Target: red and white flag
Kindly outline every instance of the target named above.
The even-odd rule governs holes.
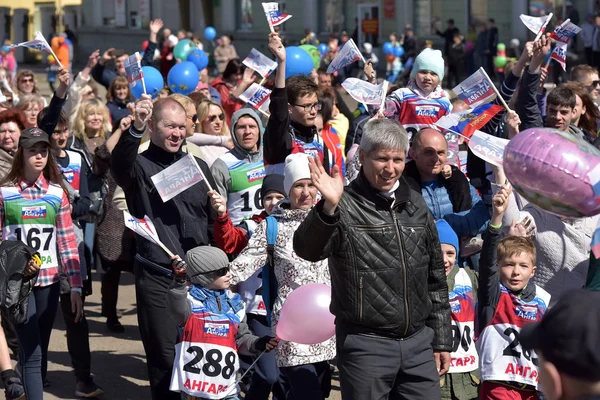
[[[457,96],[473,109],[479,105],[486,103],[494,99],[496,95],[493,84],[489,79],[482,67],[452,90]]]
[[[243,60],[243,64],[260,74],[263,78],[267,78],[269,74],[273,72],[277,67],[277,63],[269,58],[259,51],[253,48],[247,57]]]
[[[271,2],[267,3],[262,3],[263,8],[270,26],[274,27],[283,23],[292,17],[292,15],[282,14],[279,10],[279,4],[276,2]]]
[[[332,61],[328,67],[327,72],[328,74],[340,70],[346,66],[358,61],[361,60],[364,62],[364,58],[356,45],[353,40],[354,39],[349,39],[344,45],[340,51]]]
[[[577,35],[582,30],[578,26],[572,23],[567,19],[562,24],[555,28],[550,37],[556,41],[555,49],[552,51],[551,58],[557,61],[566,72],[566,60],[568,45],[571,39]]]
[[[551,15],[539,17],[534,17],[523,14],[521,14],[520,17],[521,20],[528,29],[538,36],[541,30],[542,34],[544,29],[551,18]]]
[[[268,89],[256,83],[252,83],[250,87],[243,93],[238,97],[258,111],[267,116],[270,116],[269,109],[271,90]]]
[[[9,46],[9,48],[24,47],[41,51],[48,53],[53,54],[53,52],[50,46],[43,35],[39,32],[36,32],[36,36],[33,40],[20,43]]]
[[[366,81],[356,78],[347,78],[342,84],[342,86],[352,98],[361,103],[375,105],[380,105],[383,98],[387,97],[383,87],[383,83],[378,85],[372,84]]]
[[[139,52],[137,52],[129,57],[123,62],[125,69],[127,79],[131,88],[135,87],[137,84],[143,82],[144,77],[143,72],[140,61],[140,57]]]

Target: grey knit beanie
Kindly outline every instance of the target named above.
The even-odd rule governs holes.
[[[219,270],[228,266],[229,262],[228,258],[225,252],[216,247],[206,246],[200,246],[190,250],[186,254],[186,273],[192,283],[205,287],[209,285],[217,278],[212,272]]]

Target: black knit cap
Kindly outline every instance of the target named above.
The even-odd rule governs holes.
[[[274,191],[279,193],[286,197],[287,197],[284,188],[284,176],[277,174],[270,174],[266,175],[263,181],[261,189],[261,198],[265,198],[266,194],[271,191]]]

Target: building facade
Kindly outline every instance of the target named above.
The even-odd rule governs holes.
[[[330,0],[278,0],[282,12],[293,15],[281,28],[291,45],[303,38],[305,29],[315,32],[320,40],[326,40],[331,32],[347,31],[349,35],[357,34],[359,45],[367,39],[379,48],[391,32],[402,32],[406,24],[412,25],[418,38],[441,40],[436,34],[436,29],[445,30],[447,19],[452,18],[461,32],[467,36],[474,35],[476,25],[494,17],[499,31],[500,41],[505,43],[514,37],[523,41],[531,37],[519,18],[520,14],[543,15],[551,11],[560,19],[565,13],[569,0]],[[133,51],[138,50],[148,35],[147,30],[148,22],[155,18],[161,18],[174,33],[181,28],[202,34],[206,26],[214,26],[219,34],[232,34],[239,54],[244,55],[253,47],[266,52],[269,29],[259,0],[82,0],[83,25],[78,28],[80,39],[79,54],[84,55],[99,47],[106,48],[113,47]],[[573,0],[572,5],[579,13],[582,23],[587,13],[594,12],[595,0]]]

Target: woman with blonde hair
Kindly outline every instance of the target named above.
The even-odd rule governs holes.
[[[217,158],[227,152],[227,143],[230,139],[230,131],[226,121],[225,113],[221,105],[208,99],[200,102],[197,108],[197,123],[196,130],[201,133],[219,137],[222,142],[220,146],[214,145],[204,145],[203,138],[199,135],[195,134],[186,140],[199,146],[202,153],[201,157],[210,167]]]
[[[83,101],[78,111],[72,127],[73,135],[70,139],[69,148],[81,154],[91,171],[93,162],[92,156],[97,148],[105,142],[111,131],[110,117],[108,109],[102,101],[98,98],[94,98]]]
[[[42,98],[36,94],[27,94],[20,97],[16,107],[24,113],[26,118],[26,128],[34,127],[37,126],[37,116],[44,107],[44,103]]]

